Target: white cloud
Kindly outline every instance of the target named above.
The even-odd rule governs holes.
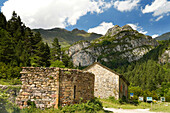
[[[153,11],[153,16],[157,16],[170,12],[170,1],[164,0],[156,0],[153,2],[152,3],[150,6],[149,4],[144,7],[146,8],[142,9],[143,14],[144,13],[152,13]]]
[[[98,26],[93,28],[91,28],[87,31],[90,33],[92,33],[92,32],[100,34],[105,35],[105,34],[110,27],[111,29],[114,25],[110,22],[111,23],[103,22]],[[140,33],[145,34],[149,33],[148,32],[144,30],[143,29],[140,25],[139,27],[137,22],[136,24],[129,23],[128,25],[132,27],[132,29],[136,30]]]
[[[114,25],[110,22],[111,23],[103,22],[98,26],[93,28],[91,28],[87,31],[90,33],[92,33],[93,32],[99,34],[105,35],[105,34],[110,27],[111,29]]]
[[[106,2],[103,0],[9,0],[4,3],[4,6],[1,7],[1,10],[7,18],[8,19],[10,19],[11,16],[13,11],[17,11],[16,12],[21,18],[26,25],[32,28],[47,28],[60,27],[64,28],[69,25],[75,25],[80,17],[87,14],[88,12],[93,13],[102,13],[113,5],[113,3],[111,2]]]
[[[158,17],[155,21],[158,21],[163,18],[163,15],[162,15]]]
[[[138,23],[134,24],[129,23],[128,25],[129,25],[133,28],[131,29],[137,30],[139,33],[146,34],[149,32],[142,30],[144,29],[140,26],[138,26]]]
[[[152,38],[155,38],[159,36],[158,34],[154,34],[153,36],[152,34]]]
[[[139,4],[140,0],[126,0],[124,1],[118,1],[114,2],[114,8],[115,8],[120,11],[122,12],[126,11],[130,11],[134,9],[134,8],[138,6],[138,2]]]

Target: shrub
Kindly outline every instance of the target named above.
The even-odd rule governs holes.
[[[101,110],[103,109],[102,103],[96,98],[92,100],[91,100],[86,103],[76,104],[68,106],[63,107],[61,110],[63,112],[76,112],[81,111],[85,113],[96,113]]]
[[[123,95],[122,100],[123,102],[127,102],[126,96]]]
[[[109,99],[111,102],[115,103],[119,103],[119,101],[115,99],[115,97],[114,96],[110,96]]]
[[[133,103],[136,107],[139,103],[139,101],[137,100],[133,100]]]
[[[65,66],[63,62],[59,60],[55,60],[57,61],[51,62],[51,66],[49,67],[54,67],[65,68]]]

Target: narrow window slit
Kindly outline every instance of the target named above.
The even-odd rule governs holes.
[[[74,85],[74,100],[76,97],[76,85]]]

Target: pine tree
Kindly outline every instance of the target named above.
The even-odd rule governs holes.
[[[32,45],[36,45],[37,44],[41,41],[42,41],[42,38],[40,33],[38,32],[37,31],[34,35],[34,37],[32,39]]]
[[[51,59],[50,57],[51,62],[54,62],[56,60],[62,60],[60,59],[61,55],[61,49],[57,38],[55,38],[52,44],[51,55]]]
[[[63,52],[62,57],[62,62],[64,63],[65,67],[72,68],[73,68],[73,64],[70,60],[70,57],[66,54],[64,53],[66,52]]]
[[[44,56],[44,60],[46,63],[46,67],[49,67],[50,65],[50,49],[47,43],[45,44],[45,48],[44,53],[45,51]]]
[[[18,41],[23,38],[24,32],[24,26],[22,22],[21,21],[20,17],[16,15],[18,14],[15,13],[15,10],[12,15],[12,17],[7,23],[7,30],[13,38],[14,43],[18,44],[17,43]]]
[[[12,41],[12,39],[8,32],[7,31],[0,28],[0,62],[3,62],[7,64],[8,63],[13,60],[14,56],[15,56],[14,53],[14,45]]]
[[[44,43],[43,42],[39,42],[35,47],[33,56],[31,58],[31,65],[35,67],[38,67],[45,66],[45,63],[41,60],[43,60],[44,48]]]
[[[0,26],[2,29],[6,29],[7,22],[6,17],[2,14],[4,13],[0,12]]]
[[[32,57],[31,58],[31,65],[37,67],[42,67],[49,66],[50,65],[49,61],[49,57],[50,53],[49,47],[46,43],[46,46],[41,40],[38,44],[37,43],[35,47],[37,48],[34,49],[34,53]]]

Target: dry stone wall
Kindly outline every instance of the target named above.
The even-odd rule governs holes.
[[[94,75],[92,73],[86,72],[79,70],[62,70],[60,75],[60,94],[59,92],[60,100],[60,106],[68,105],[76,103],[78,103],[80,100],[86,102],[84,101],[89,100],[93,98],[94,98]]]
[[[29,67],[28,67],[24,67],[22,71],[21,70],[22,78],[21,76],[22,86],[19,94],[17,97],[16,102],[22,109],[22,107],[26,107],[28,106],[28,102],[29,100],[34,102],[35,103],[37,108],[42,108],[40,109],[53,107],[58,108],[58,106],[62,106],[76,103],[80,99],[78,98],[83,98],[84,101],[92,99],[94,96],[93,92],[94,90],[94,75],[91,73],[87,72],[83,72],[79,70],[70,69],[52,68]]]

